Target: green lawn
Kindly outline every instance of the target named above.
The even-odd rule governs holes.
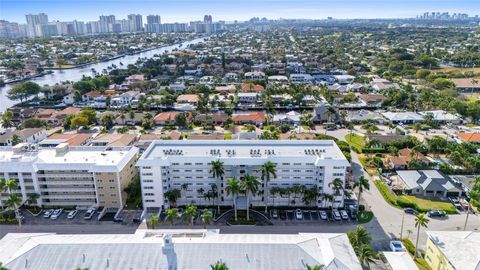
[[[448,213],[455,213],[456,211],[455,207],[450,203],[448,202],[431,200],[427,199],[420,198],[413,196],[406,195],[402,195],[398,197],[401,198],[405,199],[414,203],[418,206],[419,210],[427,211],[432,210],[442,210],[447,212]]]
[[[365,141],[364,137],[353,133],[351,134],[347,134],[345,137],[346,142],[352,147],[355,151],[360,153],[363,147],[364,149],[365,145]]]

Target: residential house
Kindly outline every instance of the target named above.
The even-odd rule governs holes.
[[[432,111],[428,111],[418,112],[424,117],[429,116],[431,117],[433,122],[440,124],[452,123],[457,124],[461,122],[461,118],[458,115],[452,114],[442,110],[434,110]]]
[[[456,134],[455,132],[455,137],[456,141],[461,142],[468,142],[473,143],[480,144],[480,132],[457,132]]]
[[[260,125],[264,124],[266,121],[266,117],[265,113],[261,112],[249,112],[251,113],[238,114],[234,114],[232,115],[232,119],[235,124],[251,124],[259,126]]]
[[[459,78],[457,79],[452,79],[453,82],[459,91],[466,92],[479,92],[480,90],[480,80],[479,78],[475,79],[469,78]]]
[[[313,82],[314,78],[309,74],[291,74],[290,77],[290,82],[293,84],[308,84]]]
[[[280,114],[275,114],[273,117],[273,122],[275,123],[291,125],[299,125],[300,123],[301,115],[303,114],[293,111],[291,111],[286,113]]]
[[[229,116],[225,113],[221,111],[218,112],[209,114],[198,114],[195,118],[195,122],[202,123],[210,122],[216,125],[218,125],[222,124],[227,120]]]
[[[42,147],[49,148],[53,148],[61,144],[67,143],[70,146],[82,146],[90,144],[91,139],[93,135],[94,134],[82,133],[67,133],[69,134],[64,133],[58,134],[60,133],[54,133],[38,143],[39,146]]]
[[[408,169],[408,166],[410,162],[415,160],[415,161],[425,165],[429,165],[431,162],[431,160],[424,156],[422,153],[418,152],[414,153],[411,149],[407,148],[406,148],[399,150],[398,156],[388,156],[387,159],[387,167],[392,170],[404,170]]]
[[[132,146],[135,141],[137,137],[137,135],[133,134],[100,134],[91,140],[91,146],[108,146],[115,147]]]
[[[115,120],[115,123],[118,125],[128,125],[133,126],[139,123],[141,123],[144,117],[144,113],[137,112],[133,112],[131,113],[127,113],[118,115]]]
[[[143,82],[145,79],[144,75],[142,74],[136,74],[128,76],[125,80],[126,80],[127,84],[131,85],[131,84],[139,82]]]
[[[26,129],[18,130],[9,129],[0,131],[0,146],[12,146],[14,142],[14,135],[18,136],[18,143],[37,143],[41,141],[47,137],[45,129],[41,128],[24,128]]]
[[[393,83],[388,80],[379,78],[376,78],[372,80],[371,85],[373,89],[377,91],[381,91],[389,89],[400,89],[400,87],[397,83]]]
[[[385,119],[380,113],[372,111],[362,109],[360,110],[351,110],[347,111],[347,115],[345,120],[352,123],[373,122],[380,124],[384,123]]]
[[[162,112],[158,114],[154,117],[154,121],[156,125],[163,125],[168,124],[175,123],[175,119],[178,113],[180,112],[171,111],[169,112]]]
[[[439,198],[456,197],[462,196],[464,192],[459,185],[446,175],[437,170],[398,170],[397,173],[399,180],[404,184],[404,191],[408,194],[426,197],[435,197]]]
[[[386,98],[384,95],[370,94],[360,94],[359,96],[358,94],[359,99],[366,103],[366,107],[371,108],[379,108],[381,107],[383,102]]]
[[[244,74],[244,78],[247,80],[264,80],[265,78],[265,73],[260,71],[253,71],[251,72],[247,72]]]
[[[246,92],[261,92],[265,90],[265,89],[262,85],[250,83],[242,83],[241,86],[241,91]]]
[[[382,113],[382,115],[393,124],[413,124],[415,123],[424,121],[424,119],[422,115],[415,112],[386,112]]]

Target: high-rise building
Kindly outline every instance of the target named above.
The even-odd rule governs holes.
[[[130,21],[131,27],[131,31],[134,32],[139,32],[143,30],[143,28],[142,15],[138,14],[132,14],[128,15],[128,20]]]
[[[0,38],[8,38],[8,39],[12,38],[16,38],[21,37],[18,23],[11,22],[3,20],[0,20]]]
[[[160,24],[161,22],[161,17],[158,15],[148,15],[147,18],[147,24]]]
[[[99,28],[100,26],[99,32],[104,33],[109,32],[109,28],[111,28],[111,26],[110,25],[115,23],[115,16],[113,15],[101,15],[99,18]]]
[[[162,32],[161,21],[161,19],[159,15],[148,15],[147,18],[147,23],[145,26],[145,31],[151,33],[158,33]]]
[[[41,29],[41,27],[36,27],[40,25],[44,25],[48,24],[48,15],[44,13],[39,13],[41,14],[26,14],[27,28],[27,33],[29,37],[41,36],[41,33],[37,33],[37,30]]]
[[[212,24],[213,22],[212,16],[210,15],[205,15],[204,18],[204,23],[208,24]]]

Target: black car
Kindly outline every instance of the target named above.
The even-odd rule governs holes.
[[[410,214],[417,215],[418,213],[418,211],[412,208],[405,208],[404,211],[405,213]]]
[[[447,215],[445,211],[439,210],[431,210],[433,211],[428,211],[427,214],[429,217],[445,217]]]

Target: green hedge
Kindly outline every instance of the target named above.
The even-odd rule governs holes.
[[[396,195],[392,194],[384,182],[380,180],[375,180],[375,184],[377,188],[387,202],[395,206],[397,206],[397,200]]]
[[[410,254],[413,255],[414,255],[415,251],[415,247],[413,243],[409,239],[405,238],[401,240],[403,241],[402,242],[405,247]]]
[[[360,151],[363,153],[385,153],[388,151],[384,148],[362,148]]]

